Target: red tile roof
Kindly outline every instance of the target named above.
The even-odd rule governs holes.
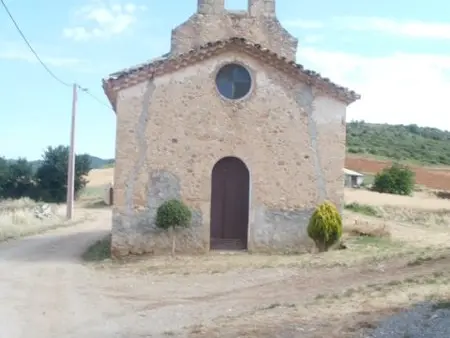
[[[301,65],[282,57],[268,49],[264,48],[259,44],[253,43],[243,38],[233,38],[211,42],[182,54],[176,55],[167,54],[161,57],[139,65],[112,74],[103,80],[103,87],[107,97],[115,109],[117,92],[145,81],[151,78],[183,68],[226,51],[234,50],[246,53],[263,61],[292,76],[294,76],[300,81],[311,85],[323,91],[332,97],[349,104],[361,98],[360,95],[349,89],[338,85],[316,72],[306,69]]]

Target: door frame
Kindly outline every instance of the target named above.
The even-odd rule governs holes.
[[[248,207],[247,214],[248,212],[247,221],[247,226],[246,224],[247,232],[246,241],[244,250],[248,250],[249,248],[251,229],[252,219],[251,214],[252,216],[252,175],[250,170],[246,163],[239,157],[234,155],[228,155],[219,158],[213,165],[212,167],[210,181],[211,186],[210,193],[210,201],[209,230],[209,250],[220,250],[222,249],[211,248],[211,236],[212,224],[213,192],[213,172],[219,162],[228,158],[232,158],[240,162],[246,170],[248,175]],[[236,250],[231,247],[229,248],[224,248],[223,250]]]

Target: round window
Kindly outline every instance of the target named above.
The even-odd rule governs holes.
[[[236,64],[227,64],[221,68],[217,74],[216,79],[216,85],[220,94],[226,98],[235,100],[240,99],[247,95],[251,89],[251,77],[249,71],[244,67],[240,65]]]

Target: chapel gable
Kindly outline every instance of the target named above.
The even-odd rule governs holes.
[[[230,11],[226,10],[224,0],[198,0],[197,11],[187,21],[172,30],[171,47],[171,54],[179,54],[184,53],[210,42],[236,37],[240,37],[271,50],[290,61],[295,61],[295,57],[297,50],[298,40],[283,28],[276,16],[276,8],[275,0],[248,0],[248,6],[246,11]]]

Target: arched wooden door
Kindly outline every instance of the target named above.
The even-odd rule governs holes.
[[[249,210],[249,195],[250,177],[249,172],[245,164],[239,159],[235,157],[224,157],[213,166],[212,175],[211,209],[210,232],[210,249],[221,250],[242,250],[247,249]]]

